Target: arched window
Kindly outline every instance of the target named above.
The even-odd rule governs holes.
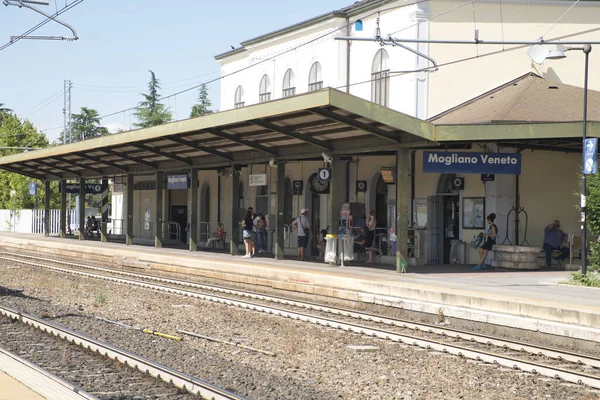
[[[256,202],[255,213],[258,214],[262,213],[264,215],[269,215],[269,201],[268,188],[265,184],[265,186],[258,186],[256,193]]]
[[[309,73],[309,91],[315,91],[319,90],[323,88],[322,69],[319,62],[315,62],[312,66]]]
[[[294,73],[292,69],[288,69],[285,74],[284,76],[283,83],[283,96],[284,98],[294,96],[296,92],[295,83],[295,77]]]
[[[237,108],[243,107],[245,105],[244,96],[244,91],[242,86],[241,85],[237,87],[235,94],[234,103],[234,107]]]
[[[259,92],[259,102],[261,103],[266,102],[271,100],[271,85],[269,77],[265,74],[262,78],[260,83]]]
[[[390,71],[388,63],[389,59],[387,51],[384,49],[377,50],[377,52],[373,60],[372,69],[372,89],[371,98],[372,102],[388,107],[389,102],[389,75]]]

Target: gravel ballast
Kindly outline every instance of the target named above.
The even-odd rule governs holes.
[[[65,275],[35,268],[16,266],[2,260],[0,267],[0,290],[0,304],[46,318],[129,350],[252,399],[541,399],[600,399],[597,393],[584,388],[541,377],[432,352],[419,350],[402,344],[363,337],[345,332],[208,302],[95,280]],[[184,336],[183,341],[173,341],[100,321],[95,316],[172,335]],[[222,343],[195,338],[177,333],[179,329],[275,353],[275,357]],[[358,351],[347,346],[375,346],[367,351]],[[22,289],[23,293],[7,290]]]

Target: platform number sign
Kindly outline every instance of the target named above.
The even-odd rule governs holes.
[[[318,174],[319,180],[324,181],[330,181],[331,179],[331,169],[329,168],[319,168],[318,170]]]
[[[36,182],[30,182],[29,185],[29,194],[33,196],[36,195],[37,191],[37,186]]]
[[[301,180],[294,180],[293,183],[293,194],[296,195],[302,195],[303,191],[303,181]]]

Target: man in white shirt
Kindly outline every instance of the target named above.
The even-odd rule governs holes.
[[[292,222],[292,226],[297,229],[298,241],[298,261],[305,261],[305,250],[308,245],[309,240],[311,236],[310,224],[308,220],[307,214],[309,210],[304,207],[301,211],[301,215]]]

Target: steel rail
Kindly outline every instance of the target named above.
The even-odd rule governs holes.
[[[75,395],[80,397],[86,400],[100,400],[99,398],[90,394],[86,392],[81,388],[57,376],[45,369],[15,354],[4,349],[0,348],[0,353],[9,358],[35,372],[35,373],[39,374],[64,387]]]
[[[278,296],[264,295],[241,290],[226,288],[213,285],[196,283],[141,273],[134,273],[107,268],[27,255],[20,255],[12,253],[4,253],[22,257],[110,273],[137,278],[142,278],[172,284],[185,286],[259,300],[343,316],[428,333],[484,344],[547,357],[580,365],[588,365],[594,368],[600,368],[600,358],[577,353],[566,350],[524,343],[510,339],[481,334],[475,334],[471,332],[452,328],[446,328],[424,323],[417,323],[410,321],[370,314],[342,308],[332,307],[310,302],[293,300]],[[76,271],[58,269],[58,272],[77,273]],[[48,268],[55,269],[55,267],[39,265]],[[13,261],[22,261],[9,259]]]
[[[238,307],[334,328],[378,338],[394,341],[454,355],[492,364],[497,364],[509,368],[546,376],[577,384],[583,384],[595,388],[600,388],[600,377],[580,372],[530,361],[526,361],[509,356],[498,355],[489,352],[441,342],[436,340],[422,338],[344,322],[326,318],[284,310],[253,303],[245,302],[214,295],[210,295],[151,283],[111,277],[29,262],[19,259],[13,259],[0,256],[0,259],[5,259],[23,264],[41,267],[82,276],[101,279],[123,284],[134,285],[146,288]],[[96,269],[104,269],[100,267],[88,266],[58,260],[44,259],[51,262]],[[575,353],[563,352],[559,350],[552,350],[560,354],[556,358],[567,361],[566,357]],[[521,344],[520,350],[526,347],[535,348],[535,346]],[[156,278],[155,280],[172,281],[167,278]],[[38,259],[38,257],[18,255],[22,257]],[[497,344],[501,347],[507,347],[509,343],[505,345]],[[134,275],[125,271],[123,274]],[[189,286],[198,284],[185,283]],[[588,358],[597,362],[596,358]],[[534,354],[547,355],[542,353],[532,353]],[[580,360],[589,357],[579,357]],[[497,339],[503,343],[504,339]]]
[[[163,365],[152,361],[134,353],[124,350],[59,325],[0,305],[0,314],[56,336],[87,349],[96,352],[128,366],[135,368],[152,376],[174,385],[179,388],[201,396],[207,398],[218,400],[244,400],[244,398],[191,376],[187,375]]]

